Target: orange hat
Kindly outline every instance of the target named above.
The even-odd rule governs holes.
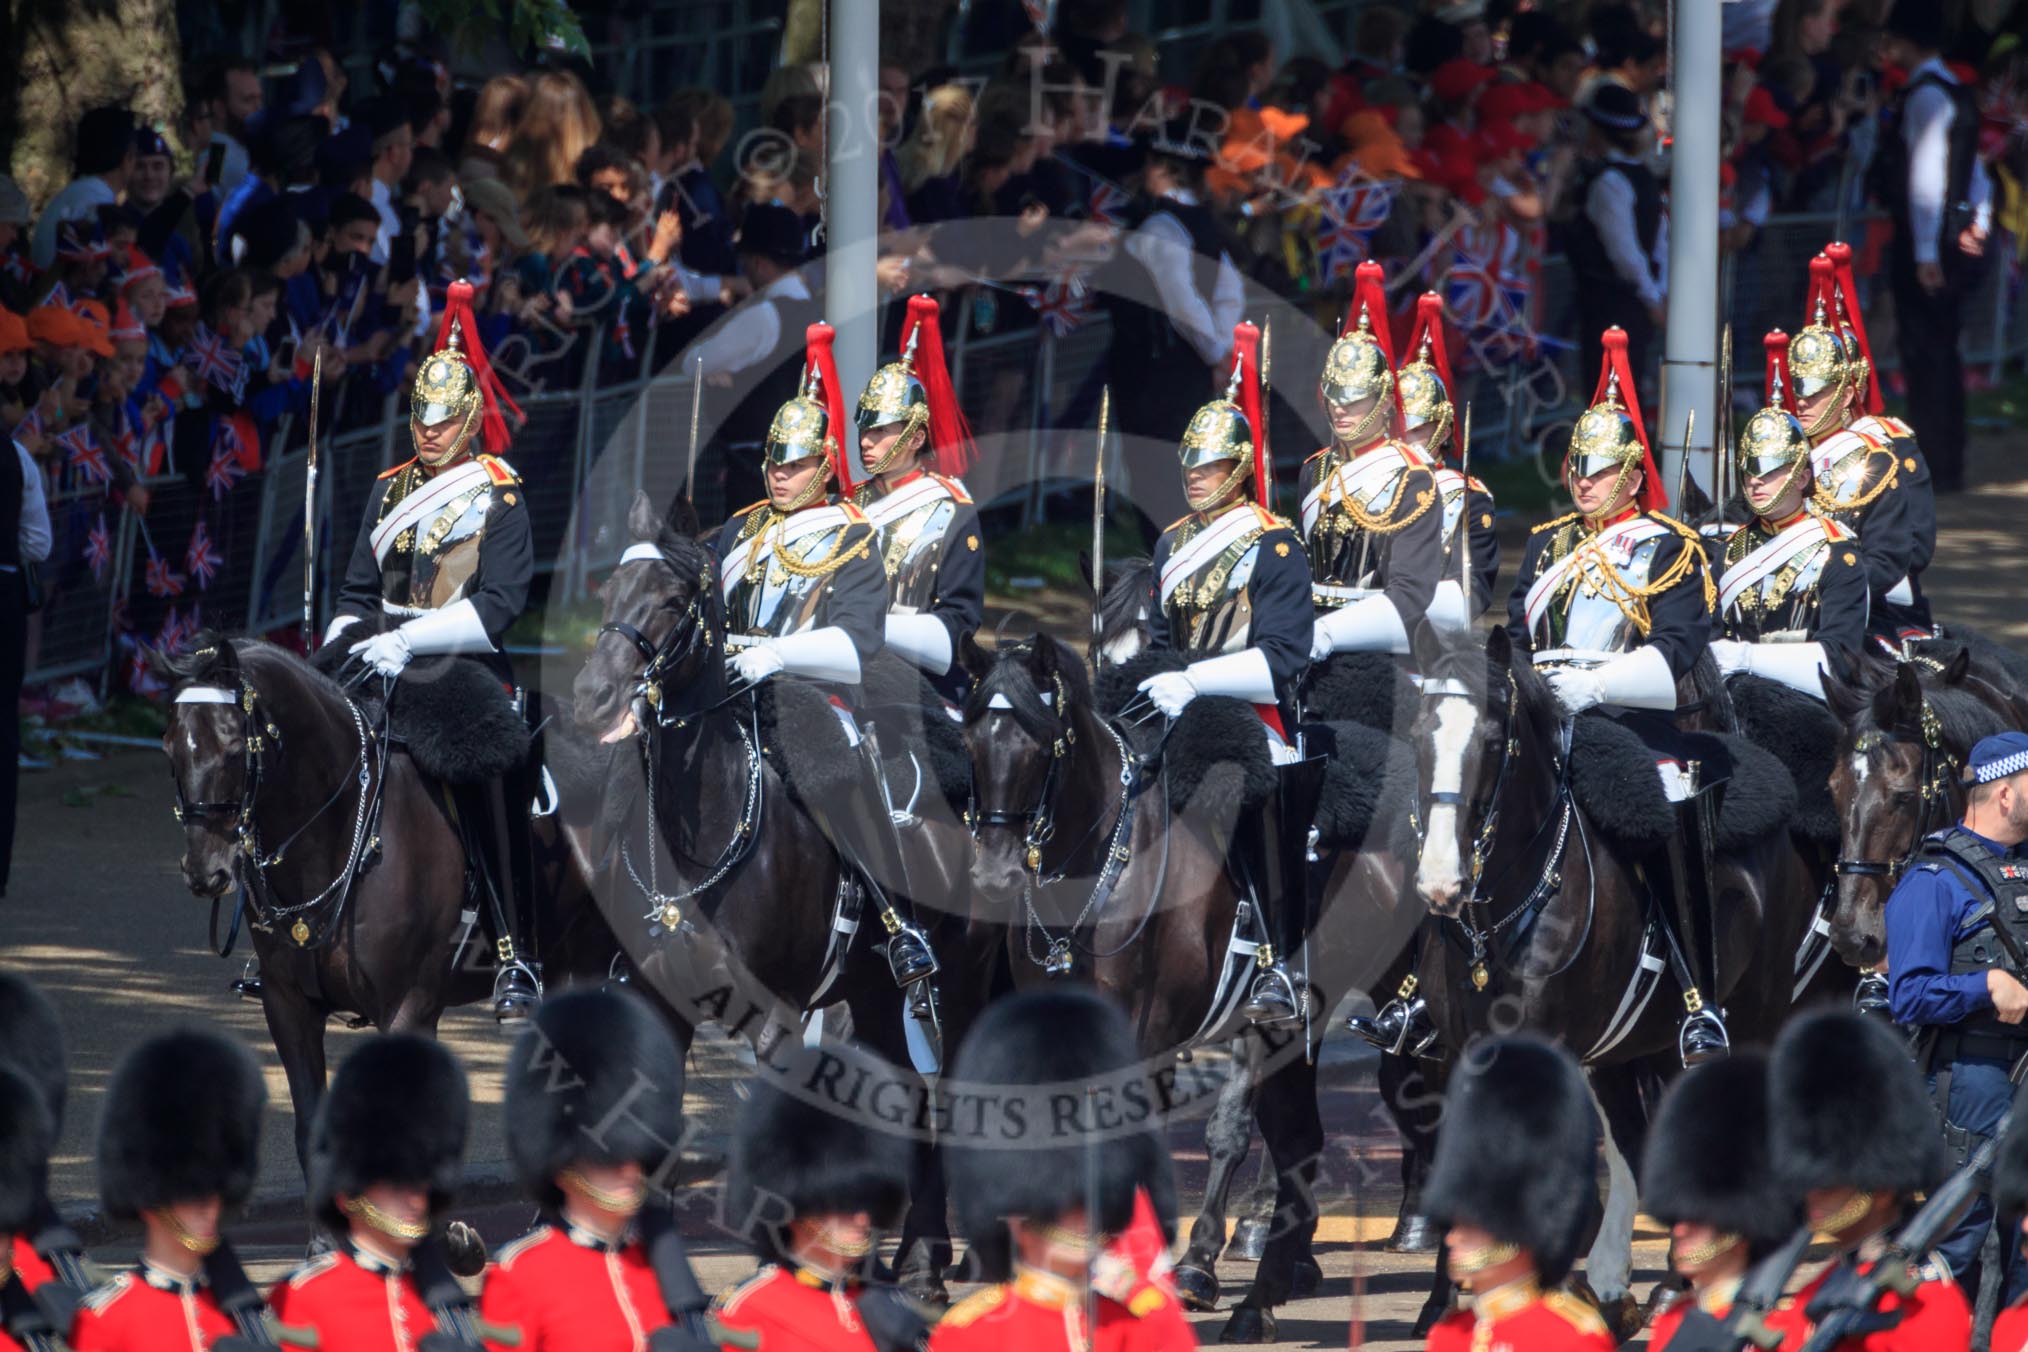
[[[1346,118],[1340,131],[1349,145],[1349,155],[1368,176],[1378,179],[1420,179],[1423,174],[1387,117],[1375,110],[1363,110]]]
[[[19,315],[0,306],[0,355],[31,350],[33,346],[25,320]]]
[[[32,339],[58,347],[82,347],[104,357],[112,354],[112,343],[104,333],[70,310],[62,306],[44,305],[32,310],[27,319],[28,334]]]

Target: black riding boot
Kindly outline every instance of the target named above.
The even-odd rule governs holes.
[[[1348,1016],[1348,1030],[1382,1051],[1398,1055],[1426,1056],[1437,1041],[1438,1032],[1429,1016],[1426,1003],[1418,992],[1419,978],[1412,971],[1402,982],[1394,997],[1380,1007],[1372,1018],[1359,1015]]]
[[[1714,890],[1713,841],[1722,785],[1712,785],[1675,804],[1677,828],[1657,858],[1651,881],[1666,904],[1665,920],[1672,928],[1690,979],[1684,994],[1685,1017],[1679,1028],[1679,1055],[1685,1067],[1730,1055],[1729,1037],[1720,1011],[1706,1000],[1706,991],[1716,991],[1719,972],[1717,922]]]
[[[1320,756],[1276,767],[1276,789],[1259,812],[1244,815],[1234,828],[1233,855],[1239,876],[1260,916],[1266,940],[1255,953],[1258,970],[1241,1013],[1256,1024],[1273,1025],[1300,1019],[1306,998],[1287,966],[1290,956],[1300,950],[1310,926],[1309,835],[1321,791],[1325,762]]]
[[[530,800],[525,774],[513,772],[477,789],[470,797],[478,799],[477,822],[483,822],[480,860],[494,902],[497,968],[492,1001],[495,1017],[500,1023],[518,1022],[531,1016],[541,1000],[543,991],[534,945],[532,865],[528,811]]]
[[[864,883],[887,934],[887,956],[896,984],[905,990],[935,975],[940,967],[924,933],[905,919],[893,898],[907,896],[907,873],[898,830],[887,804],[877,755],[862,742],[862,759],[865,769],[856,792],[844,796],[845,801],[805,804],[840,856]]]

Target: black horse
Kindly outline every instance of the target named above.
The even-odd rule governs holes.
[[[1633,1313],[1625,1288],[1633,1214],[1632,1189],[1645,1122],[1642,1087],[1674,1069],[1680,1001],[1666,991],[1673,963],[1629,837],[1638,829],[1657,842],[1674,824],[1654,779],[1653,757],[1610,724],[1587,717],[1568,730],[1550,689],[1497,626],[1484,643],[1425,644],[1423,706],[1414,728],[1423,841],[1415,885],[1431,912],[1419,966],[1419,988],[1448,1047],[1462,1047],[1474,1034],[1525,1026],[1557,1036],[1582,1055],[1614,1145],[1612,1198],[1591,1255],[1590,1278],[1623,1322]],[[1795,800],[1764,762],[1749,780],[1751,750],[1735,744],[1713,885],[1720,962],[1718,989],[1705,994],[1724,1005],[1737,1039],[1770,1038],[1795,999],[1796,960],[1816,910],[1810,858],[1789,833]],[[1614,802],[1626,819],[1600,816]]]
[[[635,546],[601,586],[603,626],[574,684],[579,727],[613,746],[637,749],[612,768],[621,794],[636,805],[597,857],[603,866],[599,891],[612,924],[646,980],[691,1019],[717,1021],[761,1050],[820,1007],[840,1001],[850,1008],[855,1036],[899,1066],[912,1061],[904,998],[873,945],[873,924],[859,926],[842,858],[802,804],[801,795],[845,791],[857,765],[821,692],[789,681],[729,694],[725,669],[725,624],[715,561],[702,545],[669,529],[641,496],[627,518]],[[950,1252],[941,1165],[927,1146],[920,1151],[901,1246],[900,1276],[917,1295],[940,1300]],[[970,942],[962,913],[935,913],[929,930],[944,967],[938,979],[944,1045],[953,1046],[991,991],[996,953]]]
[[[164,662],[173,690],[164,742],[185,842],[180,868],[192,892],[217,904],[237,883],[246,889],[251,943],[262,967],[262,1009],[290,1086],[299,1162],[305,1161],[309,1129],[326,1084],[325,1028],[332,1016],[347,1016],[379,1030],[433,1035],[445,1008],[486,999],[492,987],[484,933],[466,930],[460,914],[473,892],[464,845],[448,814],[444,789],[420,772],[406,747],[391,743],[358,702],[303,660],[264,641],[199,635],[192,652]],[[618,948],[561,852],[551,847],[543,869],[546,898],[539,916],[551,982],[603,977]]]
[[[988,654],[968,641],[961,656],[976,683],[964,713],[973,770],[974,879],[982,907],[1005,922],[1010,966],[1018,987],[1068,976],[1091,980],[1121,1001],[1149,1058],[1168,1057],[1231,1033],[1230,994],[1249,974],[1230,946],[1242,897],[1215,839],[1229,831],[1233,801],[1180,803],[1166,766],[1135,745],[1140,732],[1102,716],[1080,661],[1066,644],[1042,635]],[[1316,1278],[1310,1250],[1317,1217],[1313,1192],[1323,1146],[1314,1052],[1323,1032],[1321,1017],[1308,1033],[1249,1033],[1230,1085],[1244,1091],[1220,1108],[1228,1139],[1207,1141],[1214,1164],[1209,1196],[1178,1269],[1178,1285],[1193,1306],[1214,1308],[1219,1293],[1214,1264],[1225,1243],[1222,1205],[1234,1171],[1247,1152],[1246,1118],[1256,1118],[1276,1169],[1276,1214],[1252,1286],[1228,1319],[1223,1341],[1266,1341],[1274,1337],[1272,1310]],[[1399,892],[1404,870],[1393,854],[1377,850],[1343,853],[1332,861],[1324,896],[1341,898],[1345,909],[1388,904]],[[1350,954],[1319,955],[1311,976],[1334,995],[1358,980],[1371,980],[1388,955]],[[1251,712],[1236,705],[1233,735],[1261,739]]]
[[[1887,897],[1927,834],[1956,822],[1965,805],[1960,773],[1972,746],[1982,737],[2027,725],[2013,694],[1998,681],[1973,672],[1969,650],[1960,647],[1947,655],[1861,667],[1851,682],[1830,682],[1826,698],[1843,725],[1830,780],[1841,829],[1837,900],[1831,923],[1832,944],[1843,961],[1862,970],[1876,967],[1886,956],[1884,914]]]

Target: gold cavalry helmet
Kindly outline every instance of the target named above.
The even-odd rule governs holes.
[[[1225,395],[1200,407],[1192,417],[1183,435],[1179,455],[1182,467],[1187,470],[1210,464],[1237,459],[1250,464],[1252,456],[1252,429],[1247,416],[1235,400],[1238,375],[1237,369]]]
[[[921,319],[915,317],[919,298],[911,298],[911,317],[917,320],[909,324],[907,337],[899,359],[878,369],[860,396],[855,413],[856,425],[861,432],[896,423],[906,424],[897,446],[904,444],[918,429],[928,427],[931,415],[931,402],[927,387],[915,370],[918,346],[923,331]],[[927,312],[931,322],[935,322],[934,302],[930,302]]]
[[[1568,463],[1573,477],[1586,478],[1597,475],[1617,466],[1624,472],[1643,466],[1645,450],[1635,425],[1620,397],[1617,375],[1610,379],[1603,399],[1589,408],[1578,419],[1573,429],[1569,445]]]
[[[455,419],[464,419],[454,450],[448,458],[454,458],[464,450],[483,405],[483,395],[478,375],[459,347],[454,333],[451,345],[430,354],[419,367],[411,390],[411,419],[419,427],[431,427]]]
[[[1431,426],[1426,444],[1438,455],[1454,423],[1455,413],[1449,389],[1450,382],[1447,355],[1443,350],[1442,297],[1432,292],[1419,297],[1416,327],[1409,340],[1416,354],[1395,376],[1406,431]]]
[[[1787,364],[1792,376],[1792,389],[1799,398],[1811,398],[1828,391],[1832,396],[1808,433],[1819,436],[1842,420],[1846,399],[1858,379],[1863,379],[1856,343],[1837,324],[1830,305],[1836,286],[1834,266],[1829,258],[1821,254],[1811,261],[1811,309],[1809,322],[1794,337],[1789,346]]]
[[[1792,358],[1792,342],[1788,335],[1778,329],[1766,334],[1768,402],[1745,423],[1735,450],[1735,462],[1742,477],[1760,477],[1794,467],[1809,460],[1810,442],[1800,421],[1786,404],[1788,380],[1784,377]]]
[[[451,449],[429,462],[436,466],[447,465],[467,453],[476,432],[486,453],[498,455],[506,450],[511,436],[506,419],[510,415],[519,420],[521,412],[494,372],[479,341],[477,321],[472,309],[473,288],[469,280],[457,279],[448,286],[443,317],[435,349],[423,359],[411,388],[411,429],[432,427],[454,420],[463,419]]]
[[[834,349],[835,333],[829,324],[819,321],[806,328],[806,358],[803,380],[797,394],[779,407],[768,429],[762,452],[763,465],[787,465],[821,455],[829,459],[842,491],[850,491],[849,461],[840,442],[844,421],[843,398],[836,371]]]

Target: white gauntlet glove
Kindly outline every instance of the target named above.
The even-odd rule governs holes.
[[[348,651],[376,670],[381,676],[392,679],[399,676],[411,659],[413,650],[403,628],[397,628],[353,644]]]

